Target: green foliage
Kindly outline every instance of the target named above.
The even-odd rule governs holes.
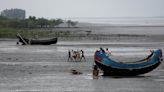
[[[37,18],[34,16],[29,16],[29,18],[25,19],[25,11],[20,9],[6,9],[1,12],[0,21],[0,38],[15,38],[17,33],[19,33],[23,35],[21,36],[29,37],[33,37],[34,35],[38,35],[42,37],[51,36],[64,37],[68,37],[72,35],[73,34],[69,31],[65,31],[57,30],[54,31],[50,30],[46,30],[48,29],[52,29],[56,27],[62,27],[58,25],[62,25],[60,24],[65,23],[65,21],[59,18],[57,19],[49,19],[51,20],[44,18]],[[76,26],[78,22],[74,22],[74,21],[69,20],[66,22],[68,25],[68,27],[74,27]]]
[[[42,28],[45,27],[47,27],[49,24],[48,20],[44,18],[39,18],[37,21],[37,25]]]
[[[15,34],[20,32],[20,30],[9,28],[0,28],[0,38],[13,38],[17,35]]]
[[[12,9],[10,10],[4,10],[1,14],[4,16],[0,16],[0,27],[5,28],[50,28],[59,27],[60,23],[61,24],[65,22],[63,20],[59,18],[57,19],[53,19],[49,20],[44,18],[38,18],[38,19],[34,16],[29,16],[29,18],[25,19],[21,18],[17,18],[20,16],[16,15],[13,15],[16,13],[21,11],[21,10],[17,9]],[[69,28],[70,27],[74,27],[76,26],[78,22],[69,20],[67,21],[66,22]],[[16,16],[14,17],[10,17],[12,16]],[[23,9],[22,11],[23,12]],[[11,15],[10,14],[11,12]]]
[[[27,28],[0,28],[0,38],[16,38],[16,34],[19,33],[24,37],[31,38],[35,38],[35,37],[37,34],[39,38],[48,37],[71,37],[72,35],[73,34],[69,31],[55,30],[52,31],[51,29],[39,28],[33,29],[29,28],[31,29]]]
[[[10,19],[6,17],[2,16],[0,16],[0,27],[5,28],[42,28],[55,27],[61,24],[62,22],[63,24],[63,20],[61,19],[56,19],[50,20],[43,18],[38,18],[37,20],[35,16],[29,16],[29,18],[24,20],[16,19]]]
[[[51,27],[56,27],[61,24],[64,23],[62,19],[53,19],[49,21],[50,28]]]
[[[10,28],[6,28],[4,29],[0,29],[0,35],[4,35],[2,36],[4,37],[9,38],[16,38],[16,34],[19,33],[24,37],[30,38],[34,38],[36,34],[37,35],[40,37],[46,37],[50,36],[48,35],[50,32],[51,31],[46,31],[42,29],[16,29]],[[1,36],[0,37],[3,37]]]
[[[31,28],[35,28],[36,24],[36,17],[34,16],[29,16],[28,20],[27,18],[26,21],[27,26],[25,27]]]
[[[69,20],[65,23],[67,23],[68,27],[72,27],[70,26],[75,27],[76,26],[78,22],[76,20],[75,22],[70,20]]]

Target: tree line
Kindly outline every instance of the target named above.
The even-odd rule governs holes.
[[[29,16],[29,18],[23,19],[13,18],[9,18],[4,16],[0,16],[0,27],[5,28],[49,28],[60,27],[58,26],[65,23],[66,25],[67,23],[67,27],[74,27],[76,26],[78,22],[69,20],[65,21],[59,18],[57,19],[51,19],[41,18],[37,18],[34,16]]]

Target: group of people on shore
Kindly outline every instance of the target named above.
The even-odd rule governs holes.
[[[66,61],[82,61],[82,58],[85,62],[86,61],[85,54],[84,56],[84,52],[81,48],[81,50],[75,50],[71,49],[73,50],[68,50],[68,60]],[[105,52],[108,57],[109,55],[110,57],[111,53],[108,49],[107,47],[105,50],[102,48],[100,48],[100,50]]]
[[[75,50],[71,49],[73,50],[68,50],[68,60],[66,61],[76,61],[74,62],[82,61],[82,58],[85,62],[86,60],[86,59],[84,55],[84,51],[82,49],[80,50]],[[92,72],[93,78],[94,79],[98,79],[99,77],[99,70],[97,65],[95,64],[94,63]],[[104,52],[105,54],[106,52],[106,56],[111,56],[111,51],[108,50],[108,48],[102,49],[104,48],[100,47],[100,51]],[[75,75],[82,74],[82,73],[76,70],[71,70],[71,73]]]
[[[85,62],[86,60],[86,59],[84,55],[84,51],[82,50],[78,51],[80,50],[73,51],[75,50],[69,50],[68,53],[68,61],[81,61],[83,58]]]

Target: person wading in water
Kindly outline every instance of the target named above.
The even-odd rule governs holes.
[[[93,79],[98,79],[99,75],[99,71],[97,66],[95,65],[93,65],[93,72],[92,70]]]

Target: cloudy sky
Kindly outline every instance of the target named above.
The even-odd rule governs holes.
[[[164,16],[164,10],[163,12],[164,6],[164,0],[0,0],[0,11],[4,10],[5,9],[16,8],[20,8],[26,10],[26,17],[28,17],[30,15],[38,17],[52,18],[56,18],[83,17],[153,17]]]

